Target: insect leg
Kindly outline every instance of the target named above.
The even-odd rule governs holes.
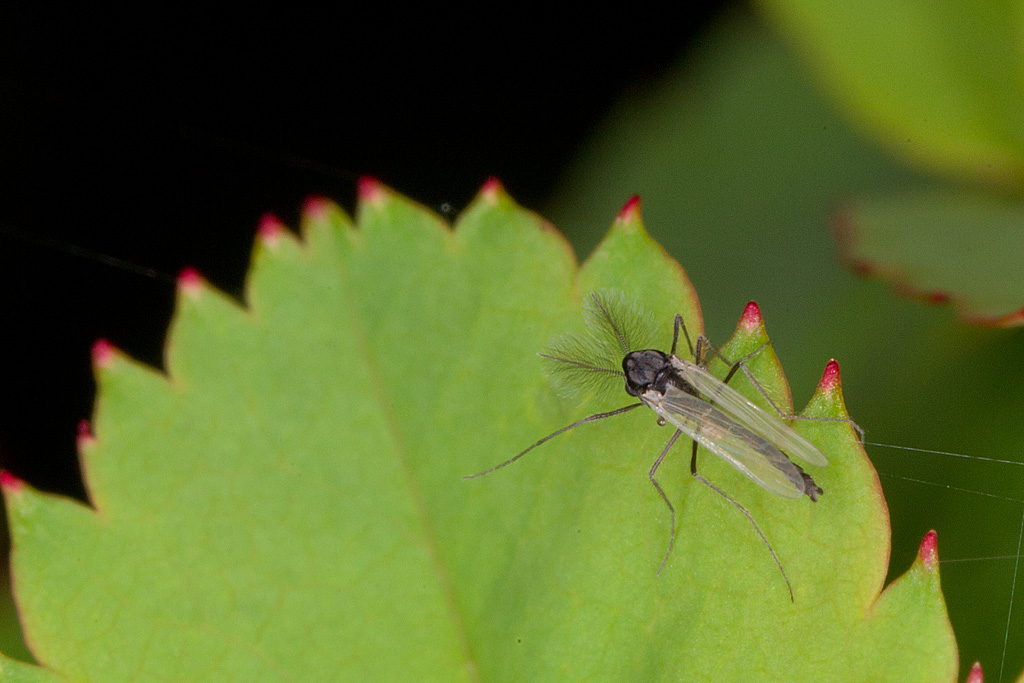
[[[781,573],[791,597],[791,601],[796,602],[790,582],[781,562],[767,538],[748,510],[734,499],[697,472],[697,462],[698,444],[694,440],[690,469],[692,475],[697,479],[724,498],[745,515],[767,548]]]
[[[805,416],[786,413],[775,402],[754,376],[752,372],[746,367],[745,362],[771,345],[770,341],[766,342],[753,351],[734,362],[729,362],[706,338],[702,337],[698,339],[698,349],[704,348],[731,368],[722,382],[728,383],[738,370],[742,371],[754,387],[765,399],[780,418],[786,420],[790,419],[820,422],[843,422],[849,424],[858,434],[860,442],[864,443],[864,430],[855,422],[849,418],[820,417],[816,416]]]
[[[726,365],[730,368],[729,372],[723,382],[727,383],[739,368],[744,367],[745,362],[759,354],[766,348],[771,345],[771,340],[767,341],[753,351],[747,354],[736,361],[729,361],[710,341],[707,337],[701,335],[698,339],[697,345],[698,353],[694,360],[700,365],[706,367],[709,359],[713,356],[717,357]]]
[[[674,330],[673,339],[670,354],[675,356],[680,329],[682,330],[686,342],[691,355],[696,358],[693,345],[692,344],[684,321],[681,315],[677,313],[674,322]]]
[[[667,496],[659,483],[655,479],[656,472],[682,432],[677,429],[653,464],[649,472],[649,480],[656,489],[670,511],[671,528],[670,541],[668,548],[658,569],[659,576],[665,565],[674,545],[675,533],[675,511]]]
[[[586,423],[618,415],[627,412],[645,404],[642,403],[636,403],[612,411],[593,414],[579,420],[546,436],[511,458],[487,470],[474,474],[461,477],[464,479],[471,479],[480,477],[495,471],[511,464],[530,451],[557,436],[576,427]]]
[[[760,391],[760,385],[756,383],[756,380],[752,378],[751,374],[746,367],[745,362],[754,357],[766,348],[772,344],[769,340],[750,353],[731,363],[721,355],[722,354],[705,339],[705,345],[713,354],[718,356],[723,362],[730,366],[730,368],[726,376],[723,380],[724,383],[728,383],[739,369],[743,369],[745,373]]]

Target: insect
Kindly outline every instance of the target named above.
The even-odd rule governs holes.
[[[619,292],[594,292],[587,297],[583,313],[590,335],[567,335],[556,340],[549,350],[539,355],[551,362],[554,377],[570,388],[599,388],[607,380],[624,381],[626,393],[640,401],[608,412],[591,414],[541,439],[503,463],[463,479],[478,478],[505,467],[547,441],[582,424],[616,416],[646,405],[656,413],[659,426],[671,425],[675,431],[649,470],[648,478],[671,513],[670,541],[658,571],[659,575],[672,551],[676,532],[675,509],[655,475],[681,434],[692,440],[690,474],[731,503],[747,518],[773,557],[793,601],[792,585],[770,542],[747,509],[696,470],[699,445],[711,451],[768,492],[787,498],[809,497],[815,503],[824,490],[791,457],[816,466],[827,466],[828,460],[820,450],[782,421],[791,417],[778,408],[743,363],[762,351],[770,341],[734,363],[724,358],[702,334],[693,346],[681,315],[675,315],[672,344],[669,353],[651,348],[637,349],[637,338],[651,327],[646,317]],[[769,414],[727,384],[741,369],[779,414]],[[709,373],[707,365],[713,355],[723,360],[730,369],[722,380]],[[675,355],[681,331],[694,362]],[[841,418],[804,418],[831,421]]]

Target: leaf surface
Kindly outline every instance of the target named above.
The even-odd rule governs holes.
[[[879,139],[933,170],[956,176],[970,176],[1007,187],[1019,187],[1024,180],[1024,131],[1020,124],[1020,113],[1024,108],[1024,8],[1014,0],[979,3],[963,0],[932,2],[925,0],[860,0],[838,4],[824,0],[762,0],[767,13],[792,36],[834,98],[858,123],[866,124]]]
[[[672,454],[658,474],[681,521],[675,549],[660,576],[657,568],[668,542],[669,514],[645,474],[670,434],[644,409],[581,427],[546,444],[514,465],[477,480],[463,481],[590,411],[626,404],[570,406],[550,388],[535,354],[556,334],[581,330],[581,296],[592,289],[618,288],[656,313],[659,338],[670,344],[673,314],[681,311],[694,335],[702,329],[699,304],[684,271],[646,233],[631,202],[580,271],[560,235],[490,182],[450,231],[437,216],[372,182],[364,182],[355,226],[334,206],[318,199],[305,207],[302,241],[270,221],[262,226],[242,307],[189,274],[182,278],[163,371],[148,369],[101,343],[95,353],[99,391],[91,434],[79,440],[91,508],[6,478],[4,488],[12,528],[14,584],[28,644],[42,668],[2,663],[0,680],[733,680],[940,681],[955,677],[956,652],[939,585],[932,536],[911,571],[880,595],[889,553],[888,517],[876,475],[846,423],[797,421],[796,428],[826,452],[831,464],[812,473],[826,493],[818,503],[772,497],[705,452],[700,471],[745,505],[771,541],[794,584],[795,603],[757,533],[732,505],[688,476],[688,448]],[[805,414],[844,417],[837,366],[830,365]],[[775,401],[789,408],[789,391],[773,351],[766,349],[749,364]],[[722,353],[738,358],[766,341],[765,328],[746,319]],[[764,400],[744,379],[736,386],[754,400]]]

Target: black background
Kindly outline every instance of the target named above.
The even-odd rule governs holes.
[[[712,3],[691,7],[683,21],[637,5],[624,12],[585,15],[511,14],[511,7],[435,8],[416,16],[382,4],[324,14],[211,16],[203,13],[12,16],[0,23],[0,434],[0,465],[40,488],[83,496],[74,443],[77,422],[90,416],[94,390],[88,352],[95,339],[105,338],[134,357],[159,367],[174,294],[173,278],[185,266],[194,266],[216,286],[239,297],[258,217],[269,210],[294,226],[304,196],[323,193],[351,210],[357,177],[368,173],[426,205],[459,211],[488,176],[498,176],[520,204],[539,209],[568,161],[613,101],[642,90],[677,59],[717,8]],[[137,269],[108,262],[120,258]]]

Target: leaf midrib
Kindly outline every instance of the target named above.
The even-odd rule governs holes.
[[[396,457],[404,474],[413,502],[431,562],[440,583],[446,609],[449,614],[465,662],[473,662],[465,623],[458,608],[451,576],[442,560],[437,534],[431,521],[426,500],[408,456],[408,451],[402,438],[393,406],[386,396],[384,376],[378,365],[376,352],[369,339],[361,309],[348,287],[342,287],[341,295],[349,314],[349,319],[353,321],[352,330],[364,361],[364,366],[371,379],[371,393],[374,401],[380,409],[393,443]],[[480,681],[475,665],[465,668],[472,681]],[[351,286],[351,281],[341,272],[339,276]]]

